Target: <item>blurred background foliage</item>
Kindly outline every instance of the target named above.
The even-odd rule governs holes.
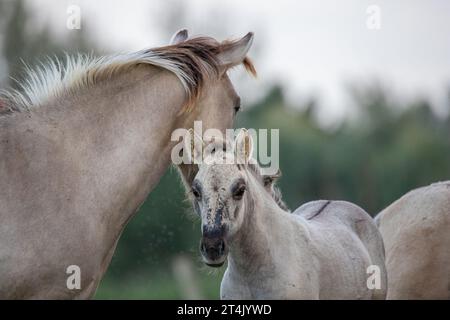
[[[236,127],[259,128],[276,128],[280,130],[280,165],[283,175],[279,182],[284,198],[292,210],[305,202],[318,199],[342,199],[356,203],[374,215],[411,189],[441,180],[449,179],[450,169],[450,118],[435,115],[428,101],[422,100],[405,103],[396,101],[389,92],[377,83],[366,86],[355,86],[348,90],[355,104],[354,116],[331,128],[323,128],[317,120],[317,100],[311,99],[301,105],[290,105],[284,98],[282,85],[276,83],[255,105],[245,106],[237,118]],[[224,269],[211,271],[201,265],[197,249],[200,232],[199,224],[191,214],[190,204],[185,201],[184,191],[175,169],[171,168],[124,231],[109,269],[97,292],[96,298],[102,299],[117,298],[134,299],[199,298],[218,298],[220,282]],[[14,1],[0,0],[0,64],[2,72],[0,87],[15,86],[10,78],[21,79],[22,60],[32,66],[45,56],[62,56],[64,52],[96,52],[93,42],[81,31],[75,32],[72,38],[60,39],[54,38],[48,28],[37,29],[32,27],[33,17],[22,0]],[[175,8],[169,24],[164,32],[168,35],[175,30],[174,23],[182,21],[182,10]]]

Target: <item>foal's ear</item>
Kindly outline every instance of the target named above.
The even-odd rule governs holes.
[[[270,175],[263,175],[263,179],[264,187],[265,187],[270,189],[275,182],[281,177],[281,171],[282,170],[278,169],[277,173]]]
[[[183,157],[191,164],[197,164],[201,162],[202,155],[204,143],[202,137],[195,132],[191,127],[184,138]]]
[[[223,66],[224,70],[237,65],[243,63],[250,48],[252,44],[254,35],[252,32],[250,32],[242,38],[236,41],[222,43],[223,51],[218,54],[218,60],[220,61],[220,65]]]
[[[185,41],[188,37],[188,30],[186,29],[182,29],[178,31],[171,37],[170,44],[170,45],[174,45]]]
[[[244,129],[241,129],[237,136],[235,140],[235,148],[237,163],[240,164],[245,164],[249,163],[250,159],[252,158],[253,150],[253,139],[247,129],[243,128]]]

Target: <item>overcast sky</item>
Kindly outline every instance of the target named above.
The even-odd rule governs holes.
[[[28,3],[33,7],[36,19],[51,24],[56,35],[63,36],[70,32],[78,32],[66,29],[67,7],[72,4],[79,5],[82,15],[82,28],[98,42],[98,47],[106,51],[126,51],[161,45],[167,41],[167,30],[188,27],[192,33],[219,36],[241,36],[250,31],[255,31],[255,48],[250,51],[259,72],[259,78],[256,82],[236,71],[239,82],[239,91],[250,100],[264,93],[268,83],[280,81],[286,86],[289,99],[293,103],[307,99],[312,95],[319,96],[323,117],[329,120],[337,119],[350,110],[347,86],[352,83],[362,84],[377,80],[403,100],[425,97],[429,98],[441,113],[448,107],[448,89],[450,85],[450,1],[440,0],[402,0],[368,1],[362,0],[322,1],[248,1],[238,0],[216,1],[207,0],[179,1],[109,0],[94,1],[84,0],[33,0]],[[366,24],[371,15],[367,10],[371,4],[379,7],[381,20],[380,29],[369,29]]]

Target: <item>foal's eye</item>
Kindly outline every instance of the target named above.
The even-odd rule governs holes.
[[[244,194],[246,189],[245,185],[241,185],[233,191],[233,198],[236,200],[241,200]]]
[[[199,190],[197,188],[193,187],[192,189],[192,193],[197,200],[200,200],[201,198],[201,194]]]

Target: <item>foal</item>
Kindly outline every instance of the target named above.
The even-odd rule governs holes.
[[[235,155],[227,151],[214,153],[208,161],[199,165],[199,170],[192,184],[192,193],[196,212],[202,217],[202,236],[200,248],[204,263],[215,268],[223,265],[228,255],[228,266],[221,284],[221,298],[226,299],[384,299],[386,294],[386,275],[384,263],[384,251],[381,237],[372,219],[364,210],[353,204],[341,201],[316,201],[303,205],[292,214],[282,209],[277,203],[264,183],[264,177],[249,164],[251,152],[252,140],[247,131],[242,130],[235,140],[235,152],[245,156],[245,164],[222,164],[221,160]],[[376,264],[378,272],[378,289],[369,289],[367,268]]]

